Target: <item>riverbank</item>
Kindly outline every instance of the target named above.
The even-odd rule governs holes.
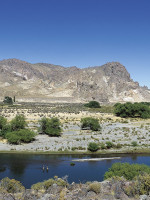
[[[24,114],[28,123],[28,127],[32,130],[36,131],[37,135],[34,141],[30,143],[24,143],[17,145],[12,145],[7,142],[7,140],[0,138],[0,152],[35,153],[52,154],[94,154],[87,150],[90,142],[98,143],[100,150],[93,153],[95,154],[120,153],[150,153],[150,119],[145,120],[141,119],[123,119],[115,116],[111,113],[100,113],[100,110],[79,110],[74,113],[65,112],[68,107],[64,107],[64,112],[60,109],[61,113],[58,106],[57,112],[53,110],[54,108],[49,107],[45,107],[43,111],[42,107],[36,106],[38,107],[24,108],[5,108],[1,109],[1,115],[5,116],[9,121],[17,114]],[[39,124],[38,120],[39,120],[43,117],[57,117],[61,120],[62,126],[62,133],[61,137],[50,137],[47,135],[43,135],[38,133]],[[84,117],[90,117],[99,118],[100,126],[102,127],[101,131],[81,130],[81,125],[80,120]],[[111,146],[107,146],[107,143],[111,144]]]
[[[12,182],[17,184],[11,187],[7,187],[7,185],[11,180],[9,179],[3,179],[8,181],[7,182],[2,180],[1,182],[0,191],[0,199],[11,200],[11,199],[18,200],[22,199],[26,200],[30,199],[31,200],[79,200],[99,200],[97,199],[106,200],[118,200],[116,199],[125,200],[149,200],[150,196],[146,194],[142,195],[140,193],[136,188],[133,188],[134,184],[134,182],[132,181],[128,181],[123,178],[114,178],[116,177],[100,182],[96,182],[98,181],[77,184],[73,182],[72,184],[68,184],[65,180],[55,177],[54,179],[50,179],[46,181],[39,183],[35,184],[30,188],[32,189],[26,189],[18,182],[14,180],[12,180]],[[3,189],[3,182],[5,182],[5,186]],[[132,194],[133,193],[135,189],[136,193]]]
[[[142,149],[144,148],[140,149],[134,148],[133,149],[121,150],[112,150],[114,149],[108,150],[103,150],[95,152],[85,151],[80,152],[82,151],[26,151],[28,150],[24,151],[9,150],[5,151],[0,151],[0,154],[4,154],[2,153],[8,154],[6,153],[11,154],[9,153],[14,154],[43,154],[48,155],[46,154],[55,155],[106,155],[110,154],[113,155],[130,154],[150,154],[150,149],[148,148]]]

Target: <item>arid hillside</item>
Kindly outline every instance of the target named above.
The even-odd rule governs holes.
[[[0,61],[0,99],[3,100],[4,96],[15,96],[17,101],[44,102],[86,102],[90,100],[96,100],[103,103],[125,102],[128,101],[135,102],[146,101],[150,101],[150,90],[146,87],[140,87],[138,83],[139,82],[135,82],[131,79],[129,74],[124,66],[117,62],[107,63],[101,66],[98,66],[81,69],[76,67],[64,67],[56,65],[41,63],[33,64],[19,60],[15,59],[9,59]]]

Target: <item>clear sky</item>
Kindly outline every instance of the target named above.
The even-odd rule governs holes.
[[[0,60],[10,58],[16,58],[33,63],[40,62],[44,62],[66,66],[74,66],[81,67],[96,66],[104,64],[107,62],[118,61],[124,65],[130,73],[132,78],[140,83],[140,85],[146,85],[150,88],[150,19],[150,0],[0,0]]]

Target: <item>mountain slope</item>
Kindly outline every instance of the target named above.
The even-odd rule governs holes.
[[[66,68],[61,66],[43,63],[31,64],[30,63],[15,59],[8,59],[0,61],[0,93],[1,101],[6,95],[11,96],[16,96],[17,101],[26,101],[61,102],[85,102],[91,100],[96,100],[104,103],[108,102],[113,103],[111,102],[142,101],[150,101],[150,90],[146,87],[140,87],[138,83],[133,81],[130,77],[130,75],[124,66],[117,62],[108,63],[102,66],[91,67],[82,69],[76,67],[72,67]]]

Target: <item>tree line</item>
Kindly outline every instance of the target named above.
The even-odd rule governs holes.
[[[16,144],[21,144],[22,142],[27,143],[33,141],[36,135],[36,133],[30,129],[28,127],[28,123],[27,125],[26,119],[24,115],[16,115],[15,119],[14,117],[9,123],[8,121],[5,117],[1,116],[0,117],[0,136],[3,138],[7,139],[9,143]],[[61,123],[59,119],[55,117],[51,118],[48,118],[44,117],[40,120],[39,121],[40,126],[38,129],[39,133],[46,134],[52,137],[57,137],[61,136],[62,132]],[[101,130],[101,127],[98,119],[89,117],[87,117],[81,119],[81,129],[88,130],[97,131]]]
[[[137,117],[145,119],[150,118],[150,110],[149,103],[142,102],[140,103],[132,103],[128,102],[123,104],[119,103],[115,104],[114,107],[114,112],[116,116],[119,116],[123,118],[132,117],[130,118],[135,118]]]

